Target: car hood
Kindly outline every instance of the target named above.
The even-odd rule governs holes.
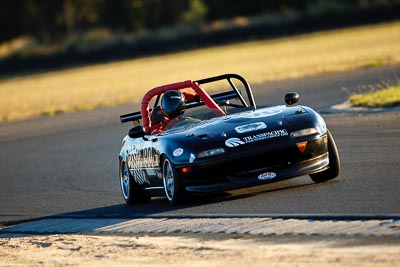
[[[182,136],[190,137],[195,136],[202,138],[208,138],[218,136],[225,137],[239,134],[244,134],[261,131],[268,131],[276,129],[282,129],[296,123],[298,117],[308,117],[308,111],[301,106],[290,107],[282,106],[273,106],[275,107],[262,108],[255,110],[246,111],[226,116],[219,117],[166,131],[160,134],[161,136],[172,135],[182,138]]]
[[[166,131],[160,134],[160,142],[164,147],[167,155],[173,155],[171,158],[175,164],[183,164],[199,162],[198,156],[200,152],[213,151],[216,149],[223,149],[223,157],[226,157],[227,153],[233,158],[237,153],[242,153],[244,149],[253,153],[260,153],[256,151],[264,149],[264,144],[274,145],[286,140],[291,140],[291,133],[299,129],[313,127],[312,110],[306,107],[300,106],[291,107],[281,106],[274,106],[276,107],[262,108],[252,111],[247,111],[202,121],[197,123]],[[204,158],[201,160],[208,160],[208,158]]]

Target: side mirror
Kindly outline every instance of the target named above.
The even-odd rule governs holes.
[[[143,126],[138,126],[131,128],[128,133],[128,136],[131,138],[137,138],[144,137],[145,135],[145,130]]]
[[[288,106],[296,104],[299,100],[300,99],[300,95],[298,93],[294,92],[290,92],[290,93],[285,94],[285,102]]]

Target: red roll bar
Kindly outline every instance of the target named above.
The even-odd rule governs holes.
[[[207,93],[204,89],[201,88],[197,82],[192,82],[191,80],[187,80],[187,81],[170,84],[156,87],[147,92],[144,96],[141,103],[141,109],[142,125],[145,129],[146,132],[149,132],[151,127],[150,113],[149,110],[149,103],[152,98],[165,92],[171,90],[180,90],[188,88],[192,88],[195,92],[206,105],[212,110],[217,112],[216,116],[217,115],[225,115],[225,113],[215,102]]]

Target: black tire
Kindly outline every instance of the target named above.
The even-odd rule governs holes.
[[[337,147],[332,135],[329,131],[327,131],[328,141],[329,164],[329,168],[321,172],[310,174],[311,179],[316,183],[321,183],[335,178],[339,175],[340,169],[340,161]]]
[[[180,176],[178,174],[175,169],[173,164],[169,159],[165,157],[162,162],[162,176],[165,194],[170,204],[174,205],[174,206],[182,203],[185,193]]]
[[[150,201],[151,197],[145,194],[143,189],[140,186],[134,179],[130,173],[125,161],[121,160],[120,161],[119,176],[122,195],[125,201],[128,205],[131,205],[139,203],[145,203]]]

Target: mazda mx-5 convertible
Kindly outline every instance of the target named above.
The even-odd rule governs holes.
[[[194,193],[205,193],[218,192],[265,184],[308,174],[314,182],[319,183],[338,177],[340,166],[338,151],[332,135],[329,131],[323,118],[311,108],[295,104],[299,101],[299,94],[291,91],[284,96],[285,104],[276,106],[257,108],[251,88],[242,76],[235,74],[227,74],[194,81],[190,80],[156,87],[147,92],[142,99],[140,111],[119,116],[122,123],[133,122],[134,126],[123,139],[119,157],[119,177],[123,198],[129,204],[149,201],[151,197],[164,194],[172,205],[178,204]],[[177,114],[171,113],[171,106],[179,109]]]

